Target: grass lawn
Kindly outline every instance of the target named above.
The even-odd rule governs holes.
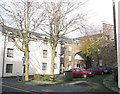
[[[108,86],[112,87],[116,87],[117,89],[117,82],[116,82],[112,80],[107,80],[106,82]]]
[[[36,85],[42,86],[55,85],[63,84],[68,83],[74,82],[77,81],[85,81],[83,80],[87,81],[85,80],[90,80],[94,78],[74,78],[70,81],[65,81],[64,78],[62,79],[58,79],[54,81],[44,80],[46,79],[35,80],[31,80],[31,82],[36,83],[38,84]]]

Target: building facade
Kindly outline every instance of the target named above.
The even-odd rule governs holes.
[[[23,62],[25,58],[24,53],[19,50],[15,45],[13,41],[8,36],[4,35],[3,35],[1,31],[0,34],[0,44],[1,42],[0,51],[0,62],[1,64],[0,69],[1,69],[0,73],[0,77],[15,76],[19,75],[23,75],[24,71],[24,62]],[[43,36],[42,39],[38,40],[30,41],[29,46],[29,51],[30,49],[29,56],[29,75],[38,74],[50,74],[51,57],[51,47],[49,42],[45,40],[45,36]],[[60,65],[61,67],[60,60],[61,46],[62,45],[58,43],[57,47],[56,48],[56,52],[54,68],[54,72],[55,74],[59,74],[60,72]],[[2,31],[2,27],[1,30]],[[38,34],[37,35],[38,37]]]
[[[77,38],[77,40],[79,40],[81,42],[87,40],[91,41],[92,40],[97,40],[95,41],[99,40],[97,41],[104,39],[103,45],[102,43],[101,46],[96,53],[95,59],[94,56],[91,61],[91,66],[116,66],[116,51],[115,47],[114,34],[114,26],[110,24],[103,23],[103,28],[101,33],[87,36],[85,36]],[[82,45],[81,43],[80,45]]]
[[[114,26],[110,24],[103,23],[103,28],[102,32],[97,34],[84,36],[82,37],[77,38],[70,41],[70,39],[66,39],[69,40],[65,42],[64,45],[64,71],[69,70],[69,69],[78,67],[81,68],[85,68],[93,66],[115,66],[116,64],[116,56],[114,37]],[[104,40],[103,44],[100,45],[104,45],[96,52],[96,56],[91,58],[92,57],[86,57],[79,54],[81,53],[78,53],[82,51],[80,47],[81,44],[82,46],[82,42],[87,40],[89,41],[93,41],[91,40],[98,41],[102,39],[104,39]],[[76,40],[77,42],[77,43],[75,42]]]

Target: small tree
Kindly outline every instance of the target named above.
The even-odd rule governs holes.
[[[91,58],[92,59],[98,59],[100,52],[99,54],[99,50],[103,48],[106,43],[105,38],[100,36],[96,36],[98,35],[94,36],[90,38],[89,37],[88,35],[88,39],[87,37],[84,41],[83,40],[79,46],[82,52],[82,54],[83,54]]]
[[[44,19],[44,14],[42,10],[40,8],[40,3],[36,2],[31,0],[31,2],[28,0],[20,0],[18,3],[18,1],[6,2],[8,3],[4,2],[1,1],[0,3],[1,17],[4,21],[4,24],[2,24],[5,30],[10,31],[11,31],[11,33],[10,35],[7,31],[7,35],[13,39],[17,48],[24,53],[26,57],[25,64],[25,81],[28,81],[29,79],[29,44],[31,37],[31,33],[30,31],[34,32],[34,30],[35,32],[43,21]],[[9,26],[13,27],[14,25],[14,28],[7,27]],[[9,19],[6,19],[7,18]],[[14,29],[15,28],[17,29]]]
[[[84,17],[86,16],[82,14],[84,13],[80,13],[80,7],[85,3],[81,2],[77,3],[71,2],[73,3],[67,2],[62,1],[64,0],[58,0],[60,1],[52,2],[44,3],[43,5],[43,9],[46,13],[46,19],[42,27],[43,28],[39,28],[48,36],[49,40],[52,50],[51,67],[51,78],[54,78],[54,65],[55,51],[58,43],[60,39],[71,32],[79,30],[77,31],[80,31],[83,27],[84,25],[83,24],[85,20]],[[79,13],[78,11],[79,9]]]

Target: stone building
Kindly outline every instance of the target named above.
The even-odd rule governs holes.
[[[71,43],[65,43],[65,47],[64,45],[65,49],[65,54],[64,59],[65,57],[64,64],[64,70],[69,70],[70,69],[79,67],[80,68],[85,67],[85,65],[82,61],[82,57],[81,59],[80,57],[77,53],[81,50],[79,50],[79,46],[76,44],[71,44],[73,43],[69,44]]]
[[[96,34],[92,35],[85,36],[74,39],[66,39],[67,41],[64,40],[64,68],[65,71],[70,69],[73,68],[80,67],[84,68],[92,66],[114,66],[116,65],[115,60],[116,62],[116,57],[114,38],[114,26],[110,24],[103,23],[103,28],[101,32],[101,33]],[[105,39],[104,43],[100,45],[104,46],[103,47],[99,49],[98,48],[99,52],[97,50],[97,55],[91,59],[90,57],[81,57],[83,56],[77,53],[81,52],[81,50],[79,46],[80,45],[82,45],[82,42],[86,40],[92,41],[90,40],[95,40],[97,41],[103,39]],[[76,42],[77,40],[77,44]],[[79,56],[79,60],[78,58]]]
[[[90,40],[94,39],[97,40],[95,41],[100,40],[104,38],[105,40],[103,44],[101,44],[102,46],[99,50],[99,54],[97,58],[94,58],[94,60],[91,60],[91,66],[116,66],[116,51],[115,47],[114,34],[114,26],[110,24],[103,23],[103,28],[101,33],[93,35],[86,36],[78,38],[76,39],[78,40],[82,42],[82,41],[86,40]],[[100,63],[99,64],[99,65],[96,64]],[[82,45],[81,43],[80,45]]]

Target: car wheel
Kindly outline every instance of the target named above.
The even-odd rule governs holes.
[[[95,75],[93,72],[91,76],[94,77]]]
[[[88,76],[85,74],[83,74],[83,78],[86,78]]]

